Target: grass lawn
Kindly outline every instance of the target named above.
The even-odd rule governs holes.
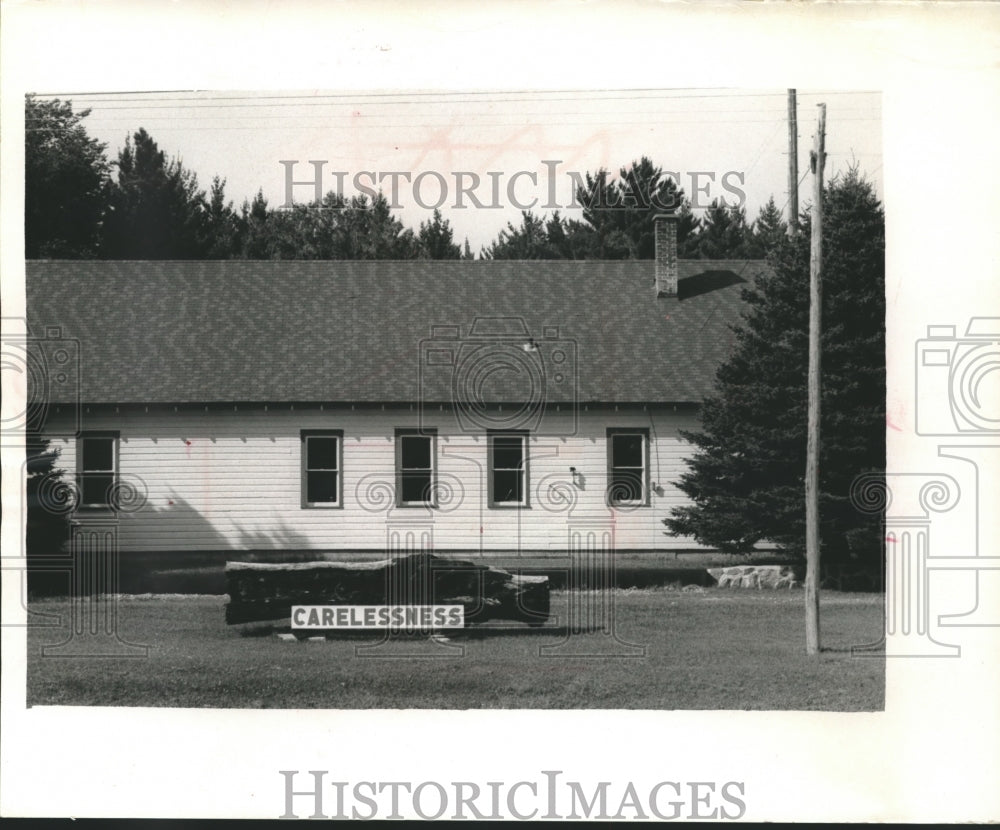
[[[66,629],[28,628],[27,704],[184,707],[365,709],[374,708],[515,708],[688,709],[877,711],[884,707],[884,658],[851,656],[850,647],[878,641],[882,627],[883,595],[823,592],[821,618],[824,653],[813,659],[804,654],[804,612],[802,591],[775,591],[650,588],[614,592],[616,639],[594,629],[570,636],[564,627],[459,631],[443,643],[423,638],[398,637],[387,640],[369,632],[313,641],[283,641],[272,626],[226,626],[223,619],[225,596],[177,596],[122,597],[119,601],[119,632],[124,640],[149,646],[149,657],[132,659],[41,657],[41,646],[66,639]],[[599,599],[599,594],[553,592],[553,609],[564,621],[568,601]],[[32,600],[31,610],[67,614],[67,600]],[[643,657],[620,656],[628,648],[622,641],[646,647]]]

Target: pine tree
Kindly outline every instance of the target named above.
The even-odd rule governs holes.
[[[141,129],[128,139],[117,160],[118,175],[110,191],[110,208],[103,229],[103,256],[112,259],[200,259],[206,256],[212,243],[209,228],[209,211],[204,192],[199,189],[196,174],[184,168],[178,159],[167,160],[165,154],[145,129]]]
[[[267,200],[260,188],[251,202],[244,201],[241,207],[240,215],[237,221],[239,257],[244,259],[257,260],[270,258],[269,234],[267,225],[270,217]]]
[[[590,253],[592,231],[580,221],[564,219],[557,209],[545,223],[548,247],[552,256],[564,259],[586,259]]]
[[[273,258],[284,259],[364,259],[359,250],[362,240],[350,237],[345,226],[345,216],[351,206],[345,197],[334,191],[329,191],[319,203],[297,204],[290,209],[279,209],[272,212],[268,224],[272,237],[270,244]]]
[[[390,259],[414,259],[425,251],[415,234],[392,215],[388,201],[380,192],[372,201],[363,196],[349,199],[334,191],[329,191],[319,203],[298,203],[287,209],[271,209],[260,191],[251,204],[244,203],[239,220],[240,251],[244,259],[355,260]]]
[[[731,206],[717,199],[708,207],[702,220],[701,231],[697,238],[697,250],[700,257],[706,259],[738,259],[747,257],[751,247],[748,243],[752,235],[746,223],[745,209],[737,205]]]
[[[690,212],[690,206],[682,188],[649,158],[644,156],[627,167],[620,168],[618,179],[610,180],[608,171],[602,168],[596,174],[586,173],[584,185],[577,189],[576,200],[582,207],[582,217],[590,231],[589,257],[599,259],[652,259],[654,255],[653,219],[657,214],[677,212],[681,219],[678,225],[678,245],[682,257],[689,238],[697,229],[697,221]]]
[[[566,219],[557,211],[547,218],[524,211],[519,227],[509,223],[494,242],[482,249],[482,258],[505,259],[653,259],[655,251],[653,223],[655,215],[673,212],[679,217],[677,235],[679,255],[683,258],[697,257],[700,220],[692,213],[690,203],[676,183],[648,158],[644,157],[621,170],[617,179],[611,179],[608,171],[602,168],[595,173],[587,172],[574,194],[575,206],[581,210],[581,219]]]
[[[225,180],[217,176],[213,180],[208,199],[206,219],[203,230],[205,237],[201,245],[207,259],[226,259],[237,255],[239,248],[239,232],[238,221],[231,202],[225,200]]]
[[[110,179],[110,166],[105,155],[106,145],[90,138],[81,123],[91,110],[74,113],[71,102],[39,100],[28,94],[25,106],[25,257],[86,258],[97,256]]]
[[[752,228],[752,245],[751,258],[765,258],[777,250],[787,240],[788,227],[772,196],[769,200],[760,210]]]
[[[678,485],[694,503],[677,509],[664,521],[671,533],[689,536],[704,544],[729,552],[748,553],[758,542],[769,541],[796,555],[804,552],[804,483],[806,432],[809,247],[809,220],[798,236],[772,253],[773,276],[761,276],[745,296],[748,305],[742,324],[736,328],[736,351],[718,370],[715,394],[704,402],[701,432],[684,434],[697,449]],[[853,508],[849,499],[851,483],[861,473],[885,470],[884,214],[870,184],[855,169],[831,182],[824,192],[824,303],[820,507],[823,562],[831,569],[855,565],[880,573],[879,524]]]
[[[380,191],[374,199],[369,200],[366,196],[352,197],[350,201],[342,210],[329,212],[335,219],[333,230],[333,251],[331,256],[318,258],[371,260],[400,260],[417,258],[421,252],[421,247],[413,230],[404,227],[401,221],[393,215],[388,201]],[[332,193],[327,196],[337,196]]]
[[[678,256],[683,259],[692,259],[698,256],[699,239],[702,231],[702,220],[694,215],[688,199],[684,198],[677,212],[678,220],[677,234]]]
[[[32,437],[27,440],[26,453],[26,551],[29,573],[29,589],[34,592],[50,593],[66,586],[65,570],[44,572],[36,567],[38,560],[57,556],[66,549],[70,533],[68,491],[58,484],[66,473],[56,466],[59,454],[47,440]]]
[[[509,222],[506,228],[500,232],[496,240],[488,248],[484,248],[481,255],[483,259],[509,260],[556,259],[560,258],[553,250],[550,244],[545,220],[529,211],[522,211],[522,221],[518,227]]]
[[[422,250],[422,255],[430,259],[461,259],[461,247],[453,242],[453,233],[450,223],[442,217],[439,209],[434,209],[431,221],[420,223],[418,235],[418,240]]]

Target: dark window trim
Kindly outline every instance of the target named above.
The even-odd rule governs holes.
[[[605,499],[609,507],[651,507],[650,488],[650,444],[649,429],[645,427],[608,427],[606,431],[606,488]],[[613,436],[623,434],[641,435],[643,440],[643,474],[642,478],[643,498],[639,501],[623,501],[611,502],[611,486],[613,478],[612,452]]]
[[[301,508],[326,510],[343,508],[343,459],[344,431],[339,429],[302,429],[300,433],[300,488]],[[307,460],[308,462],[307,441],[308,437],[334,437],[338,438],[337,449],[338,476],[337,483],[337,499],[336,503],[324,502],[309,502],[308,497]]]
[[[530,471],[529,430],[487,430],[487,471],[488,493],[488,509],[506,510],[511,509],[530,509]],[[523,461],[522,486],[523,500],[519,502],[496,502],[494,494],[494,480],[493,445],[494,437],[514,436],[521,437],[523,442]]]
[[[76,476],[77,488],[80,495],[80,503],[77,508],[86,511],[112,511],[116,509],[113,493],[107,502],[101,503],[83,503],[83,481],[87,471],[83,469],[83,444],[86,439],[104,438],[113,440],[112,449],[113,464],[112,477],[112,492],[116,488],[120,480],[120,432],[113,430],[87,430],[79,433],[76,439]]]
[[[437,447],[437,430],[432,428],[396,428],[394,435],[395,463],[395,480],[396,506],[400,508],[437,508],[437,485],[438,470]],[[416,437],[425,438],[430,441],[430,481],[431,499],[427,501],[404,501],[402,497],[402,457],[401,449],[403,437]]]

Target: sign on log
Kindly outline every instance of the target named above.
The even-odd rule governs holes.
[[[551,613],[548,576],[522,575],[464,560],[449,559],[426,553],[417,553],[379,561],[271,563],[227,562],[226,577],[229,600],[226,606],[226,623],[232,624],[291,618],[293,606],[461,606],[465,625],[495,620],[523,621],[531,625],[543,625]]]

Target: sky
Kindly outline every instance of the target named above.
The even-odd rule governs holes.
[[[261,189],[272,206],[288,204],[287,170],[292,176],[291,201],[311,201],[317,168],[322,172],[323,193],[339,188],[347,196],[359,193],[354,185],[384,190],[405,225],[416,229],[438,204],[459,242],[467,237],[474,252],[491,242],[508,221],[518,224],[523,207],[546,216],[559,206],[564,217],[579,218],[579,208],[572,205],[573,175],[604,168],[615,171],[646,155],[665,170],[674,172],[697,212],[715,198],[743,203],[751,220],[773,194],[779,208],[788,204],[788,90],[686,89],[594,90],[562,91],[328,91],[249,92],[205,91],[76,93],[62,90],[38,93],[72,101],[76,110],[91,109],[84,123],[89,134],[107,145],[107,157],[114,160],[129,134],[145,127],[169,157],[178,157],[206,190],[216,174],[226,180],[226,195],[237,206]],[[826,103],[827,180],[856,162],[881,195],[882,145],[880,92],[797,91],[800,209],[810,202],[812,185],[808,165],[820,102]]]

